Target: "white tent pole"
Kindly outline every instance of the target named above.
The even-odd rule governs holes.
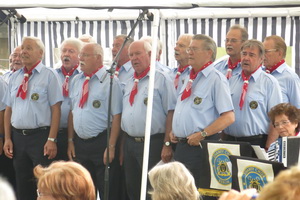
[[[152,114],[153,96],[154,87],[155,73],[156,53],[157,45],[159,21],[159,12],[156,8],[156,10],[153,10],[154,18],[153,24],[152,27],[152,46],[151,55],[150,74],[148,90],[147,113],[146,114],[145,139],[144,144],[143,165],[142,174],[141,191],[140,200],[142,200],[146,199],[147,187],[148,162],[149,156],[150,139],[151,125]]]

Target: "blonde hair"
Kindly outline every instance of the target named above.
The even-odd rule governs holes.
[[[179,162],[173,162],[158,166],[156,166],[149,171],[149,176],[150,183],[154,189],[148,193],[152,195],[152,200],[198,200],[200,196],[195,185],[195,181],[192,175],[184,165]]]
[[[43,168],[40,164],[34,168],[34,174],[38,181],[38,189],[42,188],[47,190],[56,200],[95,200],[96,198],[95,188],[91,177],[88,171],[84,167],[77,163],[70,161],[67,162],[63,161],[57,161],[59,162],[54,162],[48,167]]]
[[[295,166],[290,169],[285,170],[280,172],[278,176],[275,178],[273,182],[269,183],[265,186],[263,188],[259,195],[258,199],[256,200],[294,200],[299,198],[300,192],[300,168],[297,166]]]

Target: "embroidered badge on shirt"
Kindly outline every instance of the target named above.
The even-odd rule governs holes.
[[[95,108],[99,108],[101,106],[101,102],[98,100],[94,100],[93,103],[93,107]]]
[[[258,107],[258,103],[255,101],[251,101],[249,105],[251,109],[256,109]]]
[[[39,98],[39,94],[38,93],[34,93],[31,95],[31,99],[34,101],[37,101]]]
[[[203,99],[199,97],[195,97],[194,100],[194,104],[197,105],[201,104],[202,100]]]

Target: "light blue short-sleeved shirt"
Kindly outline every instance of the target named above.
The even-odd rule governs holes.
[[[58,127],[63,128],[67,128],[68,126],[68,116],[71,109],[71,102],[70,97],[66,97],[64,96],[63,95],[64,99],[61,105],[61,111],[60,126]],[[57,68],[56,70],[58,74],[60,82],[60,86],[62,89],[63,82],[64,84],[65,77],[62,72],[61,68]],[[78,67],[69,78],[69,85],[70,85],[73,78],[73,77],[79,73],[80,73],[80,71],[79,67]]]
[[[79,103],[82,95],[82,89],[85,78],[83,73],[78,74],[72,79],[70,90],[71,106],[73,117],[73,121],[74,129],[77,134],[80,138],[86,139],[97,136],[100,133],[107,129],[108,106],[109,100],[110,79],[110,75],[104,75],[107,73],[104,66],[97,73],[93,75],[89,81],[89,92],[87,101],[82,108],[79,107]],[[111,114],[113,115],[120,114],[122,110],[122,93],[118,78],[117,80],[114,76],[112,92],[112,103]]]
[[[283,98],[283,102],[288,103],[290,103],[300,109],[300,80],[298,75],[294,72],[292,70],[286,63],[284,63],[271,73],[278,81],[281,88]]]
[[[268,113],[272,107],[282,102],[282,95],[280,87],[278,81],[271,75],[266,73],[260,68],[255,72],[253,73],[249,80],[249,83],[242,110],[240,110],[239,104],[242,91],[243,83],[242,78],[240,74],[231,78],[229,81],[233,103],[235,110],[235,122],[225,129],[224,131],[229,135],[237,137],[244,137],[253,136],[261,134],[268,134],[270,119],[269,121]]]
[[[59,81],[57,74],[54,69],[45,66],[40,62],[34,69],[32,74],[29,78],[27,94],[25,101],[20,97],[16,97],[19,87],[23,81],[24,75],[24,68],[17,71],[12,75],[8,85],[8,89],[5,95],[3,100],[6,105],[12,108],[12,112],[11,121],[12,126],[19,129],[32,129],[45,126],[50,126],[51,122],[51,107],[57,103],[63,101],[62,91],[60,86]]]
[[[199,73],[193,83],[192,87],[191,96],[182,101],[181,100],[181,96],[185,88],[187,83],[184,84],[182,88],[178,97],[177,102],[174,113],[172,127],[173,134],[177,137],[186,137],[196,132],[201,131],[216,120],[222,113],[227,112],[233,110],[233,106],[232,101],[230,95],[230,91],[228,82],[225,76],[215,69],[213,64],[212,64],[200,72]]]
[[[130,105],[129,100],[130,94],[134,84],[134,79],[128,82],[124,89],[123,104],[123,108],[121,124],[122,130],[126,131],[130,136],[137,137],[143,137],[145,134],[146,117],[147,107],[148,91],[149,77],[149,73],[138,82],[138,92],[135,96],[133,106]],[[175,89],[171,79],[170,79],[169,75],[156,69],[154,86],[152,119],[151,130],[151,135],[159,133],[164,133],[166,126],[166,117],[169,110],[174,110],[176,101]]]
[[[1,76],[0,78],[0,97],[3,98],[7,89],[7,82],[5,82],[5,81]],[[6,106],[5,103],[2,102],[2,100],[1,98],[0,105],[0,111],[1,111],[5,110]]]
[[[226,76],[228,68],[228,60],[229,58],[226,59],[221,61],[215,64],[215,68],[219,71]],[[241,67],[241,63],[238,63],[237,67],[234,70],[233,68],[232,75],[233,76],[234,76],[241,73],[242,69]]]
[[[176,90],[177,95],[179,95],[179,93],[181,90],[181,89],[185,82],[187,82],[189,79],[190,72],[191,68],[191,66],[188,67],[183,71],[179,77],[178,86]],[[174,87],[175,86],[174,83],[175,78],[177,74],[178,68],[174,68],[173,71],[172,69],[170,75],[173,82]]]
[[[9,80],[11,76],[13,73],[13,71],[9,71],[5,73],[4,73],[2,77],[5,82],[9,83]]]

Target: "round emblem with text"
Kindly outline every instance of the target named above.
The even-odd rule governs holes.
[[[214,175],[216,179],[219,183],[223,185],[227,185],[231,184],[232,180],[232,175],[227,164],[230,163],[229,155],[231,155],[231,154],[228,150],[224,148],[220,148],[215,151],[212,156],[212,164]]]

